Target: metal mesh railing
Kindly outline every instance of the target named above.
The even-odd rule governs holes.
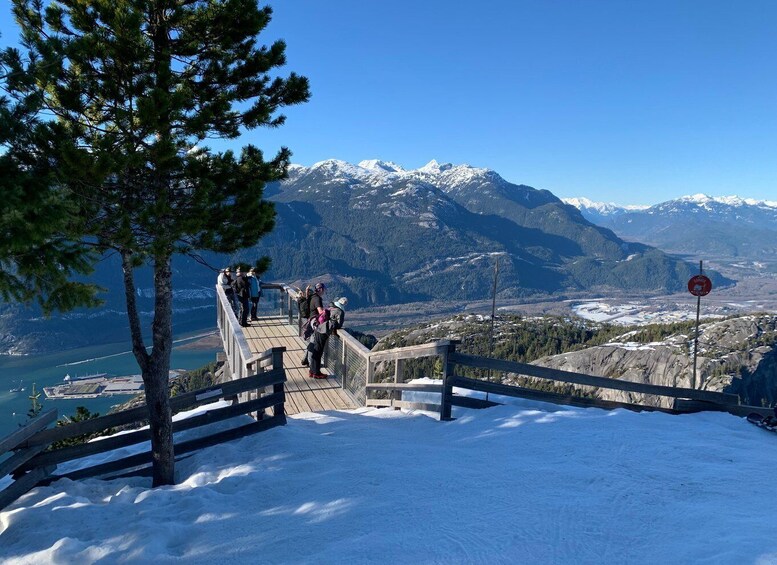
[[[262,297],[259,304],[260,311],[268,313],[279,314],[283,316],[288,316],[289,308],[288,286],[273,283],[262,283]]]
[[[326,350],[323,360],[325,365],[330,371],[341,379],[342,388],[348,392],[359,405],[363,406],[366,399],[366,381],[369,351],[359,342],[342,329],[338,336],[332,335],[327,342]]]
[[[339,335],[333,335],[328,339],[322,362],[329,372],[341,380],[342,388],[347,391],[358,405],[363,406],[366,399],[366,386],[369,350],[357,340],[345,331],[341,330]],[[287,316],[290,324],[295,326],[299,329],[301,325],[297,300],[299,294],[297,290],[284,285],[279,295],[278,307],[281,315]]]

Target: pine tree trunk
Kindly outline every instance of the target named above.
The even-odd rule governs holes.
[[[122,249],[121,253],[126,305],[131,335],[133,353],[137,361],[142,373],[146,372],[149,362],[149,356],[146,350],[143,338],[139,315],[137,307],[136,290],[134,279],[134,272],[131,259],[131,252]]]
[[[152,328],[152,350],[147,368],[143,372],[146,400],[149,411],[153,465],[153,486],[174,484],[174,454],[172,420],[169,392],[169,376],[172,342],[172,282],[171,259],[169,255],[157,258],[154,267],[155,307]]]
[[[168,384],[172,343],[172,289],[170,257],[162,258],[155,263],[155,277],[154,282],[156,299],[152,341],[153,346],[151,355],[146,351],[137,306],[131,254],[127,252],[122,252],[122,260],[126,301],[134,355],[141,369],[149,418],[153,466],[153,487],[174,483],[174,457],[171,413]]]

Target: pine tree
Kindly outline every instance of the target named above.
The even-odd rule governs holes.
[[[31,402],[31,407],[28,411],[28,417],[32,419],[36,418],[42,410],[42,405],[39,399],[42,393],[36,391],[36,385],[37,384],[33,383],[30,396],[28,397]]]
[[[40,120],[41,98],[36,92],[22,92],[12,87],[21,81],[30,80],[17,51],[11,50],[0,55],[0,88],[8,93],[0,98],[0,222],[0,297],[7,302],[38,303],[47,316],[54,310],[66,311],[78,306],[93,306],[98,304],[97,287],[88,283],[73,281],[75,276],[91,273],[92,250],[72,243],[71,236],[77,233],[69,219],[75,208],[56,184],[56,174],[59,164],[55,156],[39,160],[37,150],[61,133],[57,123]]]
[[[202,144],[209,138],[235,139],[245,130],[283,125],[285,118],[276,111],[283,106],[304,102],[309,97],[307,80],[292,73],[283,78],[270,74],[285,63],[285,44],[280,40],[269,46],[257,46],[257,37],[271,19],[271,8],[258,6],[254,0],[64,0],[44,4],[43,0],[14,0],[14,12],[29,54],[26,61],[6,59],[16,77],[13,87],[20,96],[39,96],[45,113],[53,117],[59,136],[47,136],[37,147],[37,156],[57,159],[56,186],[75,207],[71,222],[80,232],[79,246],[121,256],[126,303],[134,353],[143,376],[151,426],[154,486],[173,483],[174,461],[168,382],[172,344],[172,255],[179,253],[194,255],[197,250],[228,252],[253,245],[274,226],[274,208],[262,198],[264,183],[284,178],[291,152],[284,147],[268,162],[258,148],[247,144],[237,156],[232,151],[214,152]],[[151,333],[151,352],[147,351],[136,301],[135,268],[149,264],[154,274],[155,305]]]

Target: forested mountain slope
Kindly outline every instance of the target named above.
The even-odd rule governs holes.
[[[500,295],[514,297],[565,290],[614,289],[660,292],[681,290],[695,268],[646,245],[622,242],[612,231],[591,224],[576,210],[547,191],[509,183],[493,171],[462,165],[440,165],[434,161],[419,169],[407,171],[392,163],[366,160],[357,165],[331,159],[309,167],[292,166],[288,180],[268,188],[268,196],[277,203],[278,227],[261,245],[273,256],[273,277],[282,278],[331,274],[361,305],[449,296],[464,300],[488,297],[496,258],[500,258]],[[728,282],[715,276],[716,287]]]

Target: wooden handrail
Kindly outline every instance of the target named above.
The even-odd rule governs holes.
[[[395,361],[399,359],[409,359],[440,355],[447,352],[449,345],[453,342],[450,340],[440,340],[440,341],[418,345],[401,347],[383,351],[369,353],[369,360],[373,363],[387,361]]]
[[[190,452],[266,430],[285,424],[285,416],[281,416],[253,422],[242,426],[221,431],[208,436],[187,441],[175,445],[174,450],[177,457]],[[68,478],[72,480],[104,475],[149,464],[152,460],[152,453],[148,451],[120,459],[57,476],[50,477],[39,482],[44,485],[61,478]]]
[[[466,366],[484,368],[582,385],[676,398],[686,398],[724,404],[739,404],[739,399],[738,395],[693,389],[669,387],[660,385],[654,385],[588,375],[580,373],[565,371],[523,363],[488,358],[458,353],[451,353],[448,359],[454,363]]]
[[[140,443],[151,439],[150,429],[143,429],[124,434],[111,436],[99,441],[70,446],[39,454],[34,457],[27,463],[19,468],[21,472],[37,467],[60,463]],[[175,433],[235,417],[244,414],[283,403],[285,399],[283,393],[278,394],[274,393],[263,397],[242,403],[211,410],[203,414],[182,420],[173,421],[173,432]]]
[[[33,436],[56,420],[57,416],[57,409],[51,409],[42,413],[19,429],[13,432],[0,440],[0,454],[16,448],[20,446],[26,446],[26,442]]]
[[[656,411],[674,414],[682,413],[673,409],[621,402],[587,398],[555,393],[534,390],[512,385],[501,384],[458,376],[454,376],[449,379],[449,385],[470,390],[512,397],[525,398],[565,405],[569,405],[581,407],[593,407],[611,410],[621,408],[637,411]],[[453,397],[452,404],[461,405],[468,401],[461,402],[461,397]]]
[[[240,326],[236,316],[221,286],[216,284],[217,304],[217,321],[225,352],[227,356],[230,368],[236,378],[240,379],[247,376],[248,361],[253,355],[242,331],[237,330]]]
[[[370,350],[356,338],[346,331],[338,331],[338,336],[348,348],[361,357],[366,360],[370,359],[371,354]]]
[[[20,445],[26,447],[50,443],[83,435],[91,434],[117,426],[129,424],[148,419],[148,410],[145,405],[139,407],[64,426],[43,430],[33,435]],[[170,399],[171,409],[177,411],[191,408],[201,404],[213,402],[215,399],[232,396],[245,391],[270,386],[284,382],[286,376],[282,368],[273,370],[238,380],[230,381],[195,391],[188,392]]]
[[[441,393],[442,387],[442,383],[372,383],[365,386],[369,390],[402,391],[433,392]]]

